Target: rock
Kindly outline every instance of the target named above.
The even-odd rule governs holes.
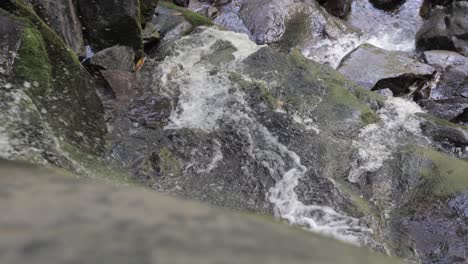
[[[150,47],[146,52],[152,56],[155,56],[171,46],[174,41],[193,31],[197,26],[213,26],[213,24],[209,18],[189,10],[190,9],[183,8],[167,2],[162,2],[158,7],[156,11],[157,15],[152,22],[155,26],[161,37],[160,42],[157,47]]]
[[[103,50],[97,53],[92,57],[90,59],[90,65],[98,66],[106,70],[117,70],[130,72],[134,70],[134,64],[133,62],[135,57],[135,53],[131,47],[119,46],[114,46]]]
[[[145,49],[149,47],[151,47],[157,44],[157,43],[161,38],[161,37],[155,24],[151,22],[152,23],[147,23],[146,26],[143,31],[143,39],[145,47]]]
[[[431,14],[430,18],[425,22],[423,26],[418,32],[416,36],[416,45],[419,50],[448,50],[455,51],[463,55],[468,56],[468,37],[466,37],[468,32],[468,18],[465,13],[468,13],[468,2],[462,1],[463,2],[458,2],[444,8],[441,7],[434,10]]]
[[[377,8],[385,10],[390,10],[395,8],[399,6],[405,2],[405,0],[370,0],[371,3]]]
[[[153,21],[152,20],[155,13],[155,10],[158,4],[159,0],[140,0],[141,17],[143,28],[146,28],[147,22]]]
[[[15,62],[16,56],[21,45],[22,38],[21,40],[22,25],[11,17],[4,14],[0,13],[0,32],[2,33],[0,39],[0,75],[4,74],[7,75],[11,72],[13,65]]]
[[[193,202],[180,200],[149,191],[145,189],[124,187],[118,188],[100,184],[93,184],[82,182],[60,172],[47,170],[27,165],[1,161],[0,168],[0,192],[2,196],[0,203],[0,210],[8,210],[8,216],[0,218],[0,228],[7,231],[0,237],[0,245],[3,251],[0,255],[0,263],[21,264],[36,262],[45,263],[61,263],[65,262],[84,263],[192,263],[196,264],[233,263],[288,263],[295,264],[316,262],[325,264],[346,263],[352,264],[391,263],[404,263],[398,259],[376,254],[365,249],[356,247],[285,225],[266,216],[228,212]]]
[[[398,51],[387,51],[368,44],[363,44],[345,57],[341,62],[337,70],[342,74],[366,88],[371,90],[390,89],[395,96],[404,96],[411,95],[416,96],[416,99],[426,98],[429,96],[420,91],[432,77],[435,69],[428,65],[419,62],[407,53]]]
[[[126,71],[118,70],[104,70],[100,72],[104,78],[108,83],[112,90],[114,95],[117,100],[122,101],[127,101],[138,93],[137,80],[136,73]]]
[[[184,7],[188,7],[190,3],[190,0],[173,0],[173,3],[178,6]]]
[[[351,31],[347,26],[338,19],[332,17],[315,2],[313,1],[296,2],[287,0],[289,1],[244,1],[240,9],[239,16],[245,25],[253,35],[255,41],[260,44],[264,44],[278,42],[282,40],[291,48],[297,46],[311,38],[319,38],[325,36],[335,39],[341,34]],[[259,17],[258,14],[265,14]]]
[[[468,98],[454,97],[453,98],[433,100],[422,100],[419,102],[422,106],[425,109],[432,115],[436,117],[445,119],[450,120],[458,120],[461,122],[468,122],[468,120],[463,114],[468,108]]]
[[[334,16],[341,18],[345,18],[351,12],[351,8],[353,0],[328,0],[324,1],[319,1],[320,4],[326,8],[327,12],[333,15]]]
[[[393,97],[393,93],[390,89],[386,88],[378,90],[376,92],[381,95],[387,97]]]
[[[454,52],[434,50],[423,52],[427,63],[436,68],[440,73],[440,77],[435,87],[432,91],[431,98],[438,99],[445,99],[453,97],[463,97],[468,98],[468,58]]]
[[[76,6],[73,1],[63,0],[51,1],[33,0],[32,4],[35,11],[43,20],[48,26],[52,28],[77,55],[81,56],[85,56],[86,54],[82,32],[82,26],[77,14]]]
[[[421,126],[424,134],[438,142],[450,142],[452,145],[463,148],[468,147],[468,127],[459,126],[449,123],[439,122],[432,120],[429,117]]]
[[[329,53],[323,50],[332,48],[329,42],[350,35],[357,38],[360,33],[360,31],[348,25],[338,18],[331,15],[315,1],[273,0],[274,1],[264,0],[258,1],[246,0],[244,1],[234,1],[231,3],[220,7],[218,15],[214,21],[218,24],[232,31],[248,34],[251,39],[259,44],[273,44],[280,49],[287,52],[295,48],[301,49],[302,53],[317,60],[326,61]]]
[[[0,89],[0,95],[2,99],[2,113],[10,113],[1,116],[1,127],[9,127],[4,132],[12,145],[7,156],[42,163],[49,163],[69,168],[73,167],[61,153],[60,145],[79,145],[82,150],[95,154],[101,153],[103,146],[104,125],[102,105],[95,92],[96,87],[91,77],[81,65],[74,53],[67,48],[62,40],[21,1],[15,3],[15,14],[23,16],[21,18],[0,9],[1,28],[0,36],[7,36],[8,40],[0,51],[0,58],[7,58],[6,63],[2,60],[2,81],[7,89]]]
[[[101,50],[115,45],[128,46],[132,47],[135,51],[138,57],[142,56],[143,49],[142,30],[141,26],[139,1],[135,0],[119,0],[115,1],[103,0],[94,0],[94,4],[90,5],[88,0],[77,0],[78,8],[81,20],[84,27],[84,34],[87,42],[95,50]]]

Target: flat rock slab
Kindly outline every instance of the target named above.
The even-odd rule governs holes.
[[[365,249],[358,248],[275,222],[263,218],[227,212],[210,208],[201,204],[169,198],[143,189],[133,188],[120,188],[80,182],[72,177],[26,165],[20,165],[0,160],[0,209],[3,213],[0,218],[0,262],[12,264],[28,263],[159,263],[191,263],[195,264],[226,263],[303,263],[326,264],[346,263],[350,264],[381,263],[402,263],[397,260],[374,254]]]
[[[413,58],[407,52],[393,51],[389,51],[378,48],[369,44],[363,44],[349,54],[343,59],[338,67],[339,71],[348,78],[354,81],[365,88],[371,90],[378,90],[388,88],[397,96],[403,95],[409,92],[408,89],[415,84],[419,85],[430,80],[435,69],[428,65],[422,63]]]

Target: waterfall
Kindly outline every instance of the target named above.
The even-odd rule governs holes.
[[[170,122],[165,129],[179,129],[184,128],[201,129],[207,131],[216,131],[219,127],[221,121],[232,129],[249,144],[244,151],[248,158],[262,165],[276,181],[276,185],[271,188],[267,194],[267,198],[274,206],[275,213],[280,217],[287,220],[292,224],[300,225],[310,230],[332,236],[345,241],[357,244],[367,237],[371,235],[372,231],[362,225],[359,220],[336,211],[331,207],[315,205],[306,205],[301,202],[294,190],[300,180],[310,168],[303,165],[299,156],[280,142],[270,131],[257,120],[254,112],[244,98],[244,93],[229,80],[228,73],[238,67],[243,60],[260,48],[245,35],[208,28],[199,33],[184,37],[174,45],[174,56],[167,57],[160,65],[164,73],[161,79],[163,84],[163,92],[169,95],[178,95],[178,104],[170,115]],[[233,54],[232,62],[216,66],[206,61],[218,41],[225,41],[231,44],[236,50]],[[210,168],[203,172],[208,172],[214,168],[222,158],[222,153],[214,153]],[[244,168],[243,173],[251,173],[248,168]],[[303,121],[296,117],[296,121]],[[311,127],[318,132],[317,128]]]

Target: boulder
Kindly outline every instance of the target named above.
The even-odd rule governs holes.
[[[147,22],[151,21],[152,20],[155,13],[155,10],[158,4],[159,0],[140,0],[141,20],[144,29],[146,26]]]
[[[126,71],[130,72],[134,70],[134,63],[133,63],[135,55],[134,51],[131,47],[119,46],[114,46],[103,50],[97,53],[89,59],[89,64],[99,67],[106,70],[115,70]]]
[[[463,55],[468,56],[468,18],[466,15],[468,12],[468,2],[463,1],[461,2],[456,2],[452,5],[445,7],[441,7],[437,8],[432,12],[430,17],[418,32],[416,36],[416,45],[419,50],[448,50],[455,51]]]
[[[418,99],[428,97],[428,92],[419,92],[431,79],[435,71],[433,67],[422,63],[411,57],[409,53],[397,51],[389,51],[378,48],[369,44],[363,44],[345,57],[343,59],[338,67],[338,71],[350,79],[361,85],[367,89],[374,90],[389,89],[393,92],[394,96],[401,96],[414,95]]]
[[[184,7],[188,7],[190,3],[190,0],[173,0],[173,3],[178,6]]]
[[[450,98],[444,99],[426,100],[422,100],[419,102],[423,108],[427,110],[430,114],[436,117],[460,122],[468,122],[465,115],[462,114],[468,110],[468,98],[458,97],[452,97]]]
[[[353,0],[326,0],[324,1],[317,1],[323,6],[324,6],[328,13],[329,13],[334,16],[341,18],[346,18],[351,11],[351,8]]]
[[[142,56],[143,48],[142,32],[139,1],[137,0],[120,0],[116,1],[110,0],[96,0],[90,5],[88,0],[77,0],[78,8],[81,21],[84,27],[84,34],[87,44],[91,45],[94,50],[101,50],[115,45],[128,46],[132,47],[135,51],[138,57]]]
[[[78,16],[74,1],[64,0],[51,1],[33,0],[32,4],[35,11],[49,27],[51,27],[78,56],[85,56],[86,54],[82,32],[82,26]]]
[[[91,77],[81,65],[76,56],[56,34],[22,1],[16,1],[14,13],[10,13],[0,10],[1,29],[2,42],[0,53],[0,63],[2,82],[7,89],[0,89],[0,95],[2,99],[2,112],[7,114],[1,116],[1,126],[9,129],[3,131],[8,138],[11,145],[9,157],[28,160],[40,163],[49,163],[69,168],[73,166],[61,152],[59,142],[64,145],[68,144],[78,146],[81,150],[94,154],[100,154],[103,148],[103,136],[105,131],[102,105],[96,94],[96,87]]]
[[[330,50],[334,49],[332,41],[345,37],[352,37],[357,39],[361,32],[355,28],[350,26],[338,18],[331,15],[315,1],[307,0],[303,1],[285,0],[262,0],[258,1],[248,0],[244,1],[234,1],[231,3],[220,7],[218,17],[213,21],[229,30],[241,33],[246,33],[254,41],[259,44],[272,44],[282,50],[288,52],[295,48],[299,49],[308,57],[322,62],[332,61],[333,67],[336,67],[335,62],[335,58],[329,59]]]
[[[387,10],[395,9],[397,7],[401,5],[406,1],[404,0],[369,0],[375,7],[380,9]]]
[[[257,43],[264,44],[279,42],[283,41],[287,48],[291,48],[302,44],[315,38],[322,38],[325,36],[334,39],[343,34],[348,33],[353,31],[340,20],[331,16],[314,1],[310,1],[298,2],[289,0],[285,1],[266,1],[244,1],[239,11],[239,16],[247,28],[251,33]],[[261,17],[257,14],[263,14]]]

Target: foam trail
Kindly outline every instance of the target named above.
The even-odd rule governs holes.
[[[358,151],[358,157],[349,174],[348,178],[350,182],[355,182],[359,181],[361,175],[367,172],[374,172],[383,166],[384,162],[392,158],[393,150],[399,147],[409,143],[413,144],[419,142],[427,142],[427,138],[422,135],[419,118],[416,114],[424,111],[415,103],[401,98],[394,98],[392,97],[387,99],[383,108],[378,111],[380,122],[366,126],[361,130],[357,140],[353,141],[353,145]],[[411,138],[411,142],[407,141]]]
[[[171,95],[179,95],[178,105],[171,114],[170,123],[165,129],[179,129],[184,128],[201,129],[207,131],[216,131],[220,125],[220,120],[246,142],[242,152],[253,162],[262,165],[277,182],[275,186],[266,194],[268,199],[274,206],[276,214],[280,217],[286,219],[292,224],[302,225],[310,230],[329,235],[345,241],[358,244],[365,237],[370,237],[371,230],[362,226],[359,220],[342,214],[327,206],[311,205],[304,205],[299,199],[294,189],[298,186],[300,179],[310,170],[302,164],[299,156],[278,141],[276,137],[256,119],[256,114],[245,100],[243,92],[233,83],[228,78],[230,71],[242,72],[241,68],[235,68],[246,58],[261,47],[250,41],[246,35],[229,32],[223,32],[210,28],[186,37],[175,43],[175,55],[166,58],[161,67],[164,71],[162,78],[164,92]],[[235,59],[228,63],[215,66],[205,59],[215,50],[214,46],[219,40],[230,42],[237,50],[234,55]],[[211,163],[204,169],[198,172],[208,173],[222,161],[223,156],[219,149],[215,149]],[[309,120],[296,116],[295,121],[319,133]],[[242,172],[248,175],[252,173],[246,165]],[[217,74],[212,74],[215,67]]]

